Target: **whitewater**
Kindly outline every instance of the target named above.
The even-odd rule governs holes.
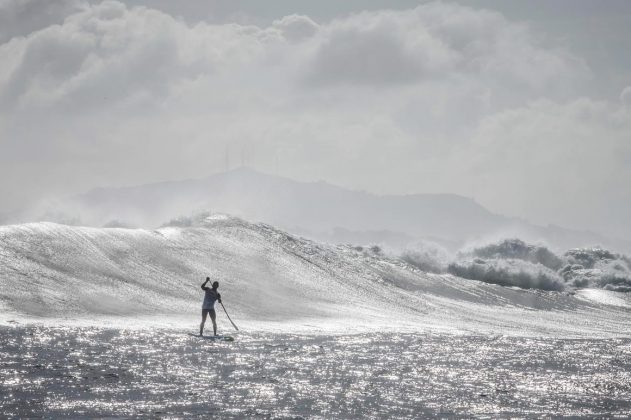
[[[402,257],[371,247],[319,243],[261,224],[216,214],[190,223],[167,226],[155,230],[79,227],[45,223],[0,226],[0,391],[0,408],[5,417],[44,416],[118,416],[185,417],[213,414],[224,417],[407,418],[426,416],[484,417],[561,415],[584,416],[625,414],[629,410],[631,374],[631,302],[622,273],[627,269],[625,257],[599,252],[569,251],[562,260],[531,247],[518,256],[510,243],[511,259],[496,260],[507,244],[478,249],[437,270],[425,270],[412,253]],[[218,313],[219,331],[236,337],[233,343],[220,343],[189,336],[198,330],[203,293],[200,287],[206,276],[219,282],[224,304],[241,331],[235,331],[222,313]]]

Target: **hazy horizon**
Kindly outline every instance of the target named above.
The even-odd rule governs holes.
[[[493,209],[483,205],[474,197],[456,193],[446,192],[424,193],[425,192],[395,194],[397,193],[382,193],[347,187],[333,183],[323,179],[305,180],[294,179],[280,174],[269,172],[245,165],[236,165],[197,178],[175,179],[157,181],[138,184],[122,185],[113,186],[97,185],[85,190],[64,196],[55,197],[49,202],[44,202],[44,206],[50,206],[57,202],[61,202],[65,199],[73,199],[95,193],[101,190],[121,190],[134,189],[165,184],[176,184],[190,182],[203,181],[215,177],[235,173],[248,173],[281,179],[282,180],[295,182],[299,184],[314,184],[323,183],[332,187],[341,189],[350,193],[356,193],[367,194],[376,197],[389,197],[424,196],[455,196],[470,200],[474,203],[481,206],[485,211],[498,216],[521,221],[543,227],[557,227],[567,229],[573,229],[567,226],[551,224],[544,225],[535,223],[528,219],[509,214],[505,214],[498,212]],[[197,207],[184,209],[179,213],[171,215],[171,218],[178,216],[187,217],[211,210],[211,208],[205,209]],[[576,232],[587,232],[600,233],[585,229],[575,229]],[[612,234],[608,235],[612,239],[624,239],[623,237]],[[166,218],[160,221],[166,223],[170,220]]]
[[[349,189],[381,194],[447,193],[469,197],[493,212],[545,226],[549,224],[625,238],[631,237],[631,190],[631,57],[631,2],[558,1],[528,3],[479,0],[452,2],[401,1],[297,2],[202,2],[57,0],[48,2],[2,0],[0,10],[0,214],[28,207],[43,199],[80,193],[95,187],[120,187],[203,177],[242,165],[299,181],[323,181]]]

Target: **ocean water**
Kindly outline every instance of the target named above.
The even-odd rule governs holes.
[[[183,418],[212,415],[229,418],[391,418],[448,417],[510,418],[625,416],[631,411],[631,294],[597,287],[564,287],[547,290],[500,285],[447,274],[430,274],[402,260],[370,250],[317,243],[262,225],[231,218],[210,218],[199,226],[162,228],[157,230],[84,228],[41,223],[0,227],[0,412],[3,417],[122,417]],[[218,342],[195,337],[203,294],[200,285],[206,276],[219,281],[225,305],[240,331],[233,331],[221,308],[217,308],[220,332],[234,334],[234,342]],[[621,259],[613,265],[572,270],[574,280],[589,276],[588,285],[599,286],[595,276],[628,263]],[[512,271],[490,269],[493,276]],[[534,276],[517,273],[526,283]]]
[[[416,418],[427,416],[487,418],[561,416],[582,417],[628,415],[631,409],[631,339],[567,339],[499,336],[377,332],[347,335],[316,335],[261,333],[236,333],[234,342],[218,342],[191,336],[182,331],[151,328],[144,330],[111,329],[100,327],[52,327],[15,325],[0,327],[0,410],[5,417],[68,416],[103,417],[144,417],[179,418],[212,415],[228,418]]]

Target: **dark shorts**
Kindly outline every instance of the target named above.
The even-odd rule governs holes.
[[[202,309],[202,315],[203,317],[207,316],[208,313],[212,319],[216,318],[216,313],[214,309]]]

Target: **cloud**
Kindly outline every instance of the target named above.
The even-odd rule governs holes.
[[[422,29],[414,36],[404,28],[399,28],[393,16],[373,14],[366,14],[343,22],[336,22],[329,28],[323,42],[317,47],[317,51],[310,66],[309,80],[318,84],[333,84],[338,83],[369,84],[412,83],[450,66],[455,57],[447,49],[443,48]]]
[[[167,14],[144,7],[130,8],[113,0],[87,6],[65,17],[62,24],[46,26],[0,47],[0,53],[6,59],[0,71],[1,100],[4,108],[35,108],[82,109],[116,105],[121,101],[142,106],[161,101],[183,86],[222,73],[233,74],[232,82],[237,82],[248,65],[258,71],[256,83],[246,87],[268,93],[267,69],[274,67],[287,75],[283,82],[292,84],[293,93],[301,93],[296,81],[305,80],[320,86],[345,84],[362,85],[417,84],[427,80],[484,85],[491,88],[497,97],[512,96],[524,91],[533,96],[544,90],[557,91],[559,87],[583,80],[587,71],[580,60],[562,51],[549,50],[539,46],[526,28],[509,22],[499,14],[439,3],[421,6],[413,10],[365,12],[319,26],[306,16],[291,15],[275,21],[267,28],[234,24],[212,25],[203,22],[192,26]]]
[[[36,0],[0,0],[0,45],[15,37],[21,37],[55,24],[62,24],[65,18],[87,6],[85,2],[78,0],[48,0],[44,2]]]
[[[3,85],[1,100],[5,108],[30,109],[59,107],[66,109],[107,106],[116,105],[118,101],[145,104],[161,100],[179,81],[190,80],[225,69],[226,62],[233,66],[238,65],[260,50],[271,34],[257,28],[234,25],[212,26],[201,24],[192,27],[166,14],[147,8],[128,8],[120,2],[106,1],[67,17],[62,25],[53,25],[2,47],[2,53],[9,56],[11,71],[4,71],[7,75]]]
[[[601,230],[613,235],[627,235],[631,233],[630,228],[623,214],[631,205],[631,198],[626,185],[631,177],[631,116],[619,107],[610,103],[582,98],[570,102],[560,103],[548,100],[540,100],[525,106],[493,114],[482,119],[470,143],[461,156],[455,158],[467,163],[465,172],[478,186],[477,193],[484,203],[491,203],[501,212],[527,217],[539,223],[552,223]]]
[[[279,29],[285,38],[291,41],[301,41],[314,35],[319,29],[319,25],[307,16],[293,14],[274,21],[272,27]]]
[[[499,13],[476,10],[452,4],[430,3],[413,10],[366,12],[335,21],[323,28],[323,36],[311,65],[309,80],[322,84],[333,83],[368,84],[413,83],[434,78],[477,77],[487,83],[498,81],[506,87],[541,90],[566,86],[588,75],[587,67],[582,61],[560,50],[542,48],[527,27],[508,21]]]
[[[113,0],[97,3],[63,2],[51,13],[28,2],[3,1],[3,13],[25,23],[4,32],[0,42],[0,195],[15,208],[46,194],[71,193],[98,185],[122,185],[202,176],[225,168],[227,153],[233,166],[242,159],[254,167],[305,180],[323,179],[350,187],[385,193],[454,192],[477,197],[495,211],[563,224],[564,219],[585,227],[622,226],[631,207],[621,180],[629,179],[628,114],[618,104],[576,97],[592,74],[582,59],[521,24],[496,13],[442,2],[425,4],[412,10],[363,12],[316,24],[309,16],[288,15],[267,25],[191,23],[149,7],[131,7]],[[620,99],[628,104],[626,89]]]

